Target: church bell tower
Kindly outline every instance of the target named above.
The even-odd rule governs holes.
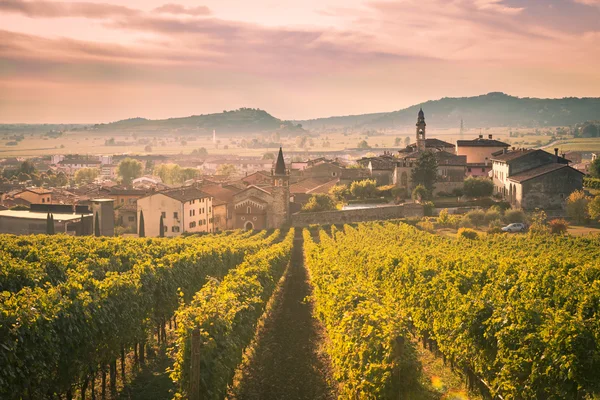
[[[270,219],[272,223],[270,224],[272,228],[279,228],[289,221],[289,202],[290,198],[289,185],[289,174],[286,168],[283,155],[282,148],[280,147],[274,170],[272,172],[272,191],[273,201]]]
[[[426,147],[426,125],[424,113],[421,107],[418,116],[418,120],[416,126],[416,135],[417,151],[425,151]]]

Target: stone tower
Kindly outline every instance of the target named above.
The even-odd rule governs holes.
[[[270,227],[276,228],[280,228],[289,221],[289,200],[290,196],[289,189],[289,174],[286,168],[283,156],[282,148],[280,147],[274,170],[272,172],[272,195],[273,199],[270,220],[271,220]]]
[[[418,120],[416,126],[416,135],[417,151],[425,151],[426,147],[426,126],[424,113],[421,107],[418,116]]]

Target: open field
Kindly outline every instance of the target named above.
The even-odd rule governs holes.
[[[255,139],[273,142],[270,134],[264,133],[232,135],[217,135],[217,143],[213,143],[211,135],[195,135],[188,132],[182,133],[175,131],[154,132],[83,130],[66,131],[60,137],[51,137],[38,131],[18,131],[24,138],[16,143],[9,132],[0,137],[0,157],[29,157],[59,154],[71,154],[75,153],[93,155],[130,154],[162,154],[166,155],[189,154],[195,149],[205,147],[210,155],[220,155],[231,154],[243,156],[259,156],[265,153],[277,151],[276,147],[248,148],[241,145],[242,140],[250,141]],[[349,148],[356,148],[361,141],[365,140],[376,155],[379,148],[403,148],[407,137],[414,143],[414,130],[408,129],[355,132],[338,131],[314,133],[309,131],[303,135],[308,137],[305,145],[301,148],[299,139],[300,135],[283,135],[274,142],[281,144],[289,151],[343,150]],[[517,147],[534,147],[548,145],[552,138],[545,133],[556,130],[552,127],[536,134],[535,129],[514,129],[501,127],[499,128],[473,129],[466,130],[461,136],[459,129],[429,129],[427,135],[431,138],[438,138],[453,144],[460,139],[476,139],[480,133],[485,137],[489,135]],[[562,151],[575,150],[600,151],[600,139],[567,139],[558,145]],[[518,134],[518,137],[509,137],[511,131]],[[112,138],[115,144],[109,145]],[[400,144],[395,145],[398,137]],[[151,148],[149,152],[147,146]]]

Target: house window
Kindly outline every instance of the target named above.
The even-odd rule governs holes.
[[[251,212],[251,207],[248,206],[247,209],[247,214],[250,214]]]
[[[178,212],[173,212],[173,218],[178,219]]]
[[[208,210],[209,213],[211,213],[212,209],[212,207],[209,207]]]
[[[193,228],[196,227],[196,222],[190,222],[189,224],[189,228]]]
[[[42,199],[42,203],[45,203],[45,199],[43,197]]]
[[[172,232],[179,232],[180,230],[179,226],[173,226],[172,228]]]
[[[135,217],[133,216],[129,216],[128,219],[129,222],[133,222],[135,221]]]
[[[485,172],[485,168],[483,167],[481,170],[481,172]]]
[[[161,212],[161,216],[162,218],[166,218],[166,212]]]
[[[124,202],[124,200],[122,197],[120,200],[121,204],[125,203]]]

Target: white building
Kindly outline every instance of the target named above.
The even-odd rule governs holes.
[[[209,195],[194,187],[182,187],[154,193],[137,200],[138,221],[140,221],[140,213],[143,211],[145,236],[150,237],[160,237],[160,220],[162,215],[165,237],[176,237],[185,232],[191,233],[214,232],[213,211],[213,198]]]

